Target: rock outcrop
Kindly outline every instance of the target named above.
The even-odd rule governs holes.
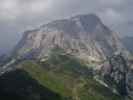
[[[121,53],[119,54],[114,54],[113,56],[109,57],[107,61],[103,64],[103,67],[101,67],[101,73],[104,78],[105,83],[107,83],[109,87],[116,89],[119,94],[123,96],[133,98],[133,76],[132,78],[133,74],[133,71],[127,61],[129,60],[125,59],[125,58]]]

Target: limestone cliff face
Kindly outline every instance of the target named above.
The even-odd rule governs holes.
[[[96,60],[103,59],[107,56],[113,54],[113,52],[117,51],[122,49],[122,46],[116,33],[112,31],[101,22],[101,21],[96,15],[92,14],[87,14],[89,15],[80,15],[66,19],[53,21],[40,27],[40,28],[34,30],[28,31],[25,32],[23,37],[16,47],[15,50],[18,56],[19,55],[31,54],[38,58],[42,58],[48,55],[49,51],[54,47],[57,46],[63,49],[68,53],[72,54],[82,59],[91,60]]]

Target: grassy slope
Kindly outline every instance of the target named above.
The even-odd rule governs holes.
[[[91,77],[92,74],[90,70],[88,70],[86,66],[78,61],[79,60],[75,58],[69,55],[70,56],[64,55],[60,55],[60,52],[63,52],[61,51],[57,52],[59,51],[54,50],[54,51],[46,62],[40,63],[42,64],[32,61],[26,61],[21,64],[22,68],[27,72],[28,72],[31,77],[32,75],[32,78],[38,81],[41,85],[46,87],[55,92],[59,94],[63,97],[66,98],[70,98],[66,100],[122,100],[119,98],[121,97],[114,94],[108,89],[98,83],[92,78]]]
[[[52,91],[44,86],[40,85],[36,80],[32,79],[32,77],[26,72],[22,70],[14,70],[16,71],[12,71],[5,74],[0,77],[0,100],[62,100],[62,97],[58,94]]]

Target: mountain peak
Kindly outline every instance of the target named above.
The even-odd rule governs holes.
[[[80,14],[82,15],[77,15],[71,18],[77,18],[82,19],[83,18],[88,19],[92,20],[91,19],[95,20],[100,21],[100,19],[97,15],[92,13],[93,14],[82,14],[84,15]]]
[[[97,15],[93,14],[87,14],[85,15],[78,15],[72,18],[74,19],[78,19],[82,25],[85,31],[86,31],[91,33],[99,23],[100,24],[103,25],[100,23],[102,23],[100,19]]]
[[[44,28],[48,29],[52,29],[65,32],[68,34],[71,33],[72,35],[74,35],[72,34],[77,35],[73,33],[77,33],[82,31],[82,33],[93,33],[93,32],[97,26],[97,25],[101,25],[101,27],[105,27],[104,26],[101,21],[99,17],[97,15],[93,14],[86,14],[82,15],[77,15],[73,17],[67,18],[69,19],[64,19],[52,21],[49,23],[42,26]]]
[[[84,59],[92,59],[94,60],[104,58],[108,55],[110,55],[119,48],[120,48],[118,44],[120,44],[119,41],[118,37],[111,31],[110,31],[108,27],[107,27],[101,22],[99,17],[98,17],[94,14],[88,14],[84,15],[77,15],[77,16],[66,19],[56,20],[44,25],[38,29],[35,29],[38,31],[32,31],[25,35],[26,37],[23,38],[18,45],[20,48],[17,49],[19,50],[16,50],[19,55],[30,54],[34,51],[35,52],[36,52],[38,56],[42,58],[43,57],[48,54],[52,47],[55,47],[55,45],[65,50],[65,51]]]

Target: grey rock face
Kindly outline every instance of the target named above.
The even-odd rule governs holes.
[[[106,56],[110,55],[115,51],[123,49],[118,37],[116,33],[112,32],[109,28],[104,25],[96,15],[90,14],[88,15],[79,15],[68,19],[58,20],[54,21],[44,25],[37,29],[25,32],[23,37],[16,47],[15,52],[16,54],[20,56],[31,53],[37,58],[42,58],[48,55],[49,51],[54,47],[57,46],[63,49],[68,53],[72,54],[82,59],[89,60],[93,60],[98,61],[105,58]]]
[[[121,55],[116,55],[114,56],[109,60],[111,68],[111,72],[110,75],[111,77],[115,82],[116,83],[118,92],[122,95],[127,95],[127,86],[126,81],[128,70],[128,66],[126,61],[124,57],[120,54]]]
[[[127,90],[130,97],[132,97],[133,100],[133,70],[130,70],[127,75]]]
[[[117,88],[116,89],[118,92],[119,93],[124,96],[128,96],[133,99],[133,71],[128,64],[128,63],[124,56],[121,55],[123,54],[117,54],[119,55],[114,55],[108,59],[109,60],[104,63],[102,69],[101,67],[102,72],[101,70],[103,77],[104,75],[104,79],[107,84],[113,88]],[[115,87],[112,87],[113,86]]]

